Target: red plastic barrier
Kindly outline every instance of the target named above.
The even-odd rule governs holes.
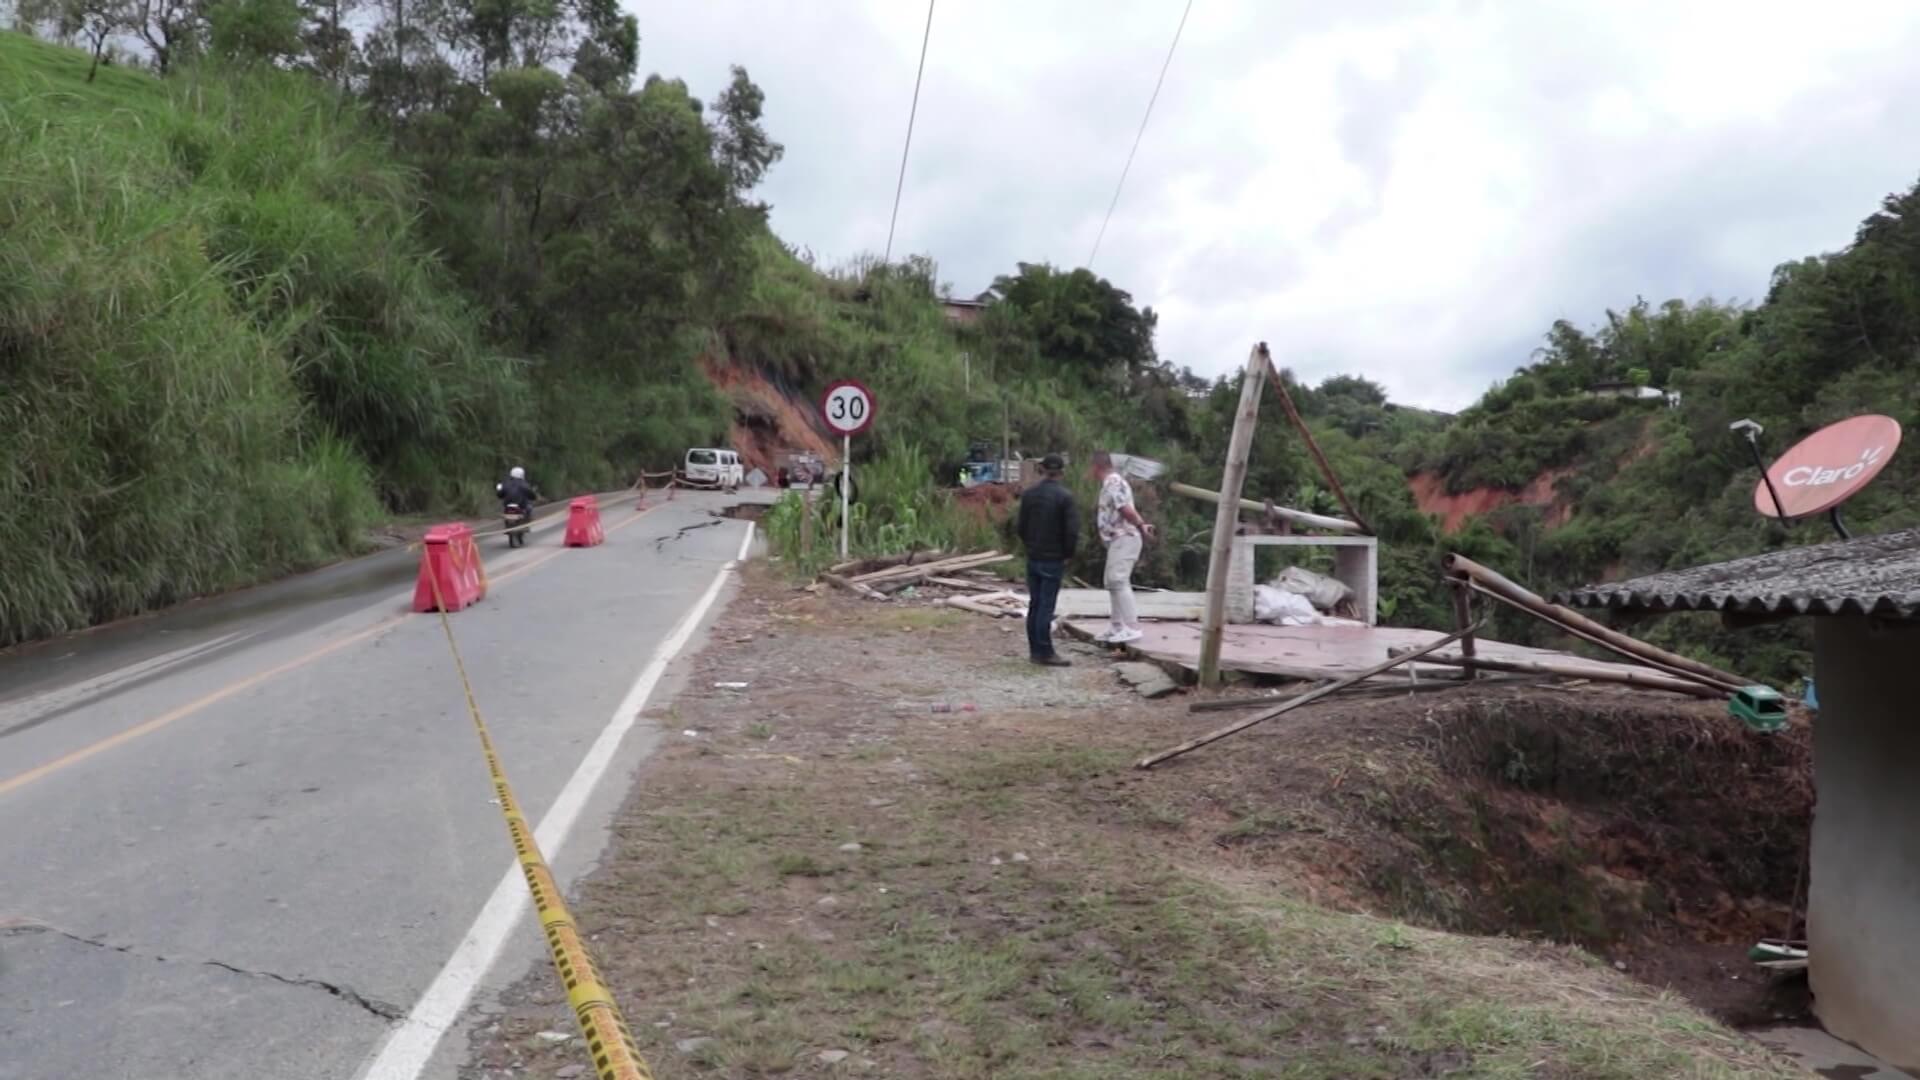
[[[413,602],[414,612],[437,611],[436,587],[449,612],[456,612],[477,602],[486,595],[487,583],[471,527],[457,523],[435,526],[423,536],[423,554]]]
[[[595,496],[589,495],[572,499],[569,504],[569,513],[564,542],[567,547],[586,547],[595,546],[603,542],[605,538]]]

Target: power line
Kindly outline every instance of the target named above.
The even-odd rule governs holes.
[[[1172,58],[1193,5],[1193,0],[1187,0],[1187,4],[1168,50],[1134,142],[1125,163],[1107,212],[1086,263],[1087,268],[1091,268],[1119,200],[1126,179],[1145,132]]]
[[[883,262],[889,262],[908,159],[927,51],[935,0],[929,0],[928,13],[910,112],[909,120],[896,189],[896,194],[890,219],[888,238]]]

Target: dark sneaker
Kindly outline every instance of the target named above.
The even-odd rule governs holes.
[[[1039,666],[1060,667],[1071,666],[1071,661],[1058,655],[1053,655],[1045,657],[1031,657],[1031,662]]]

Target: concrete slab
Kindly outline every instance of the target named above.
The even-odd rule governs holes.
[[[1913,1074],[1893,1067],[1818,1027],[1804,1026],[1784,1026],[1750,1032],[1755,1038],[1780,1053],[1792,1059],[1813,1073],[1831,1080],[1915,1080]]]
[[[1352,675],[1387,660],[1391,649],[1419,647],[1444,636],[1440,632],[1420,629],[1354,626],[1317,626],[1291,627],[1253,624],[1228,626],[1223,630],[1222,665],[1227,670],[1313,680]],[[1197,669],[1200,643],[1199,622],[1143,623],[1144,638],[1130,646],[1137,653],[1151,660],[1177,664],[1190,670]],[[1495,641],[1482,637],[1476,643],[1478,655],[1495,660],[1548,661],[1594,671],[1645,671],[1645,668],[1575,657],[1568,654]],[[1068,631],[1090,637],[1106,630],[1104,621],[1068,619]],[[1438,673],[1457,674],[1458,668],[1417,663],[1410,665],[1419,674]]]
[[[1176,691],[1179,687],[1160,667],[1151,663],[1132,661],[1115,665],[1116,674],[1140,696],[1151,700],[1163,697]]]

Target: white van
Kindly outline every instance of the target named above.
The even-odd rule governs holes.
[[[744,481],[743,467],[736,451],[716,448],[692,448],[687,451],[683,472],[690,481],[717,486],[728,491],[736,490]]]

